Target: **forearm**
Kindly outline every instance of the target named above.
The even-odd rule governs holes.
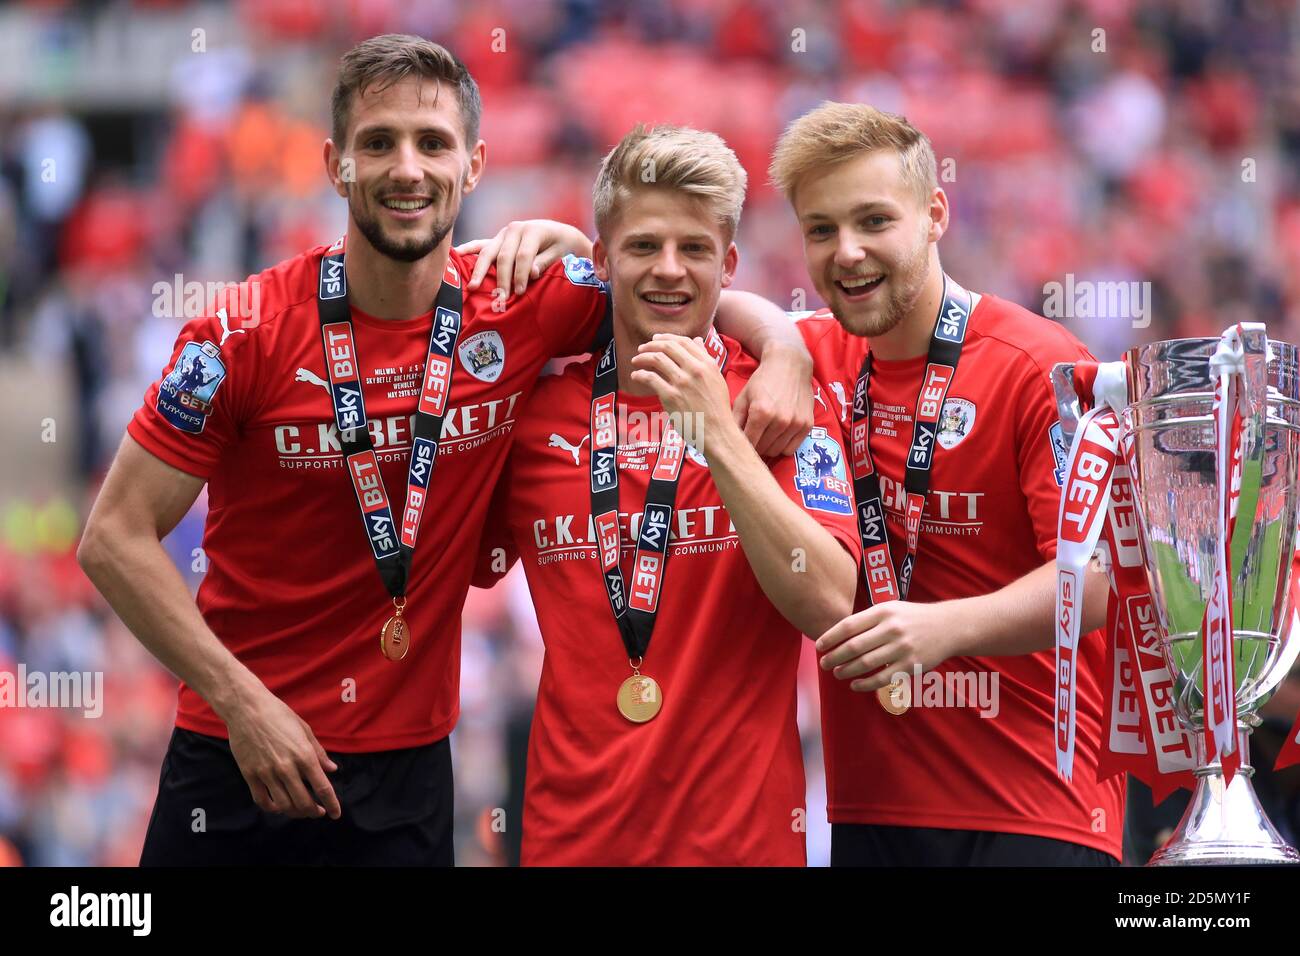
[[[1025,654],[1053,648],[1055,642],[1056,563],[1049,562],[989,595],[950,601],[956,646],[953,656],[1007,656]],[[1085,571],[1084,604],[1080,630],[1081,635],[1105,625],[1109,591],[1108,579],[1104,574],[1090,567]]]
[[[158,540],[150,536],[106,529],[95,535],[87,534],[77,554],[81,567],[125,625],[155,658],[203,697],[225,721],[248,698],[265,689],[258,678],[233,656],[203,620],[183,579]]]
[[[762,359],[768,350],[786,351],[806,362],[808,377],[812,371],[812,360],[795,324],[784,311],[763,297],[743,291],[723,290],[720,297],[715,322],[718,331],[739,342],[749,354]]]
[[[851,612],[856,583],[856,568],[852,558],[828,531],[783,493],[775,478],[740,430],[729,422],[718,424],[707,451],[710,472],[737,531],[747,559],[765,594],[777,609],[803,633],[815,638]]]

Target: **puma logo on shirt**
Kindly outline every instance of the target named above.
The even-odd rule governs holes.
[[[829,386],[834,393],[841,407],[840,418],[842,422],[848,420],[850,408],[849,402],[847,400],[844,387],[842,383],[838,381],[830,381]]]
[[[226,310],[224,308],[217,311],[216,315],[219,320],[222,330],[222,336],[217,346],[224,346],[226,341],[231,335],[236,334],[245,333],[247,329],[241,328],[232,331],[228,325],[228,318]]]
[[[590,437],[590,435],[584,436],[576,446],[571,444],[564,438],[560,435],[556,433],[552,433],[549,438],[548,447],[562,448],[570,452],[573,458],[575,466],[580,464],[579,456],[581,447]]]
[[[324,388],[326,392],[332,394],[329,383],[308,369],[299,367],[296,372],[295,382],[300,382],[314,384]]]

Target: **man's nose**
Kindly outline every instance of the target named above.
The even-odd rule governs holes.
[[[685,269],[678,251],[670,244],[665,244],[656,258],[653,271],[654,275],[666,279],[677,279],[685,276]]]
[[[394,156],[394,164],[389,170],[389,178],[396,182],[407,184],[420,182],[423,178],[423,170],[418,160],[419,155],[413,143],[406,141],[401,141],[396,146]]]
[[[850,230],[841,230],[837,244],[834,257],[836,265],[843,269],[853,269],[866,258],[866,253],[860,238]]]

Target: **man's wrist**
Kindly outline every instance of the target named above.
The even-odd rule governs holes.
[[[721,470],[729,472],[736,468],[748,449],[752,451],[748,438],[729,414],[715,422],[709,421],[703,422],[703,446],[702,451],[709,462],[711,470]]]
[[[984,610],[983,603],[987,595],[943,601],[945,616],[951,619],[951,626],[944,628],[945,659],[960,656],[978,656],[978,624]]]
[[[220,719],[228,725],[246,712],[261,693],[267,692],[265,685],[246,667],[236,660],[213,682],[213,688],[207,693],[199,692]]]
[[[801,343],[797,344],[774,337],[770,337],[763,345],[759,357],[761,363],[773,360],[782,361],[788,361],[804,369],[811,376],[813,365],[812,357],[805,346]]]

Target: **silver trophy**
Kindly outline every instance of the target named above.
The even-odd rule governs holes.
[[[1127,381],[1127,405],[1120,416],[1123,441],[1132,441],[1133,493],[1142,534],[1146,575],[1162,627],[1161,647],[1174,684],[1176,717],[1195,737],[1195,788],[1187,810],[1171,838],[1152,858],[1149,865],[1297,863],[1300,855],[1282,839],[1264,814],[1250,781],[1249,734],[1261,722],[1256,712],[1286,676],[1300,649],[1300,624],[1291,605],[1289,583],[1297,531],[1297,479],[1300,462],[1300,381],[1296,346],[1268,339],[1262,326],[1247,326],[1242,336],[1246,366],[1242,480],[1236,523],[1231,542],[1232,615],[1239,770],[1226,788],[1219,762],[1207,760],[1202,677],[1203,666],[1202,621],[1213,580],[1217,540],[1217,453],[1214,428],[1214,384],[1209,360],[1221,340],[1216,337],[1161,341],[1129,350],[1122,362]],[[1065,430],[1078,420],[1069,365],[1058,365],[1053,373]]]

